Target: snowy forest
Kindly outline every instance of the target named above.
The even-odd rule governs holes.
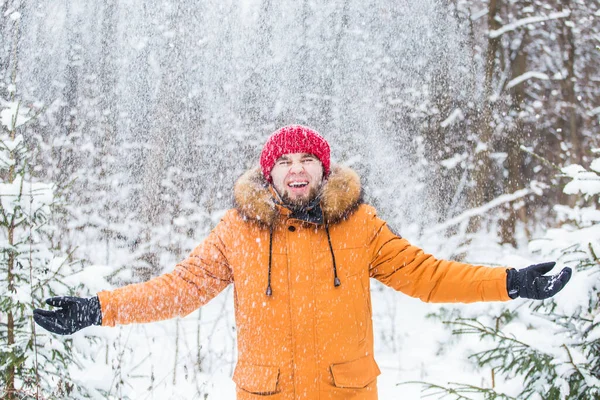
[[[427,305],[373,281],[372,294],[380,399],[600,399],[600,3],[596,0],[336,0],[331,2],[252,0],[165,1],[161,0],[0,0],[0,398],[7,399],[235,399],[235,386],[230,378],[237,359],[232,287],[186,318],[118,328],[94,327],[63,338],[34,325],[31,313],[52,295],[93,296],[96,292],[146,280],[169,270],[203,240],[232,203],[232,185],[243,172],[257,164],[262,145],[271,131],[294,122],[315,128],[330,142],[334,162],[350,166],[360,174],[367,200],[398,233],[434,256],[481,265],[520,267],[551,260],[574,269],[572,280],[555,298],[536,303],[522,299],[504,303]]]

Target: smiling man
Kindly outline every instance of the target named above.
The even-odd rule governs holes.
[[[282,127],[269,137],[261,153],[260,166],[243,174],[234,187],[236,207],[228,211],[206,239],[171,272],[146,282],[99,293],[94,298],[59,297],[46,300],[58,310],[34,310],[34,320],[43,327],[58,334],[70,334],[92,324],[109,326],[155,321],[189,314],[209,301],[230,284],[234,284],[238,350],[238,361],[233,378],[237,386],[237,398],[241,400],[358,399],[377,399],[376,379],[380,372],[373,356],[373,333],[369,278],[374,278],[395,289],[428,302],[506,301],[518,297],[545,299],[561,291],[572,273],[567,267],[554,276],[545,276],[554,266],[553,262],[535,265],[519,270],[501,267],[493,268],[436,259],[394,233],[370,205],[363,203],[360,179],[350,168],[330,164],[330,148],[326,140],[312,129],[298,125]]]

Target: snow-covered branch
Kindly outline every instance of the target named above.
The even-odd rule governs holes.
[[[552,20],[570,17],[571,11],[569,10],[564,10],[564,11],[553,13],[547,16],[541,16],[524,18],[508,24],[497,30],[489,31],[489,37],[493,39],[498,37],[506,33],[514,30],[522,26]]]
[[[465,117],[460,108],[457,108],[443,121],[440,123],[441,127],[445,128],[446,127],[453,124],[454,122],[464,120]]]
[[[426,230],[425,234],[427,235],[436,233],[447,229],[452,226],[456,225],[475,216],[484,214],[490,210],[495,208],[503,204],[515,201],[532,193],[533,189],[527,188],[526,189],[522,189],[510,194],[502,195],[491,201],[479,207],[471,209],[441,224],[439,224],[430,229]]]
[[[507,89],[509,89],[520,84],[521,83],[528,80],[532,78],[536,78],[542,80],[550,80],[549,76],[541,72],[533,71],[529,71],[513,79],[507,83],[506,88]]]

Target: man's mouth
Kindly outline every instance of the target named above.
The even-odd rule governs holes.
[[[308,182],[306,181],[296,181],[288,183],[288,186],[292,188],[300,188],[304,187],[308,185]]]

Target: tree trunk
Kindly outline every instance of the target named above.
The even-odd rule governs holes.
[[[6,13],[9,6],[10,1],[5,1],[0,4],[0,38],[3,38],[0,42],[0,78],[2,82],[0,85],[0,98],[7,98],[4,90],[5,86],[4,83],[8,83],[9,70],[10,50],[10,41],[8,40],[9,34],[9,24],[11,20]]]
[[[514,119],[512,130],[506,133],[510,139],[506,142],[507,148],[507,156],[506,165],[508,176],[505,193],[513,193],[525,187],[523,172],[522,168],[524,163],[523,156],[523,152],[519,148],[524,136],[524,124],[520,116],[525,98],[525,83],[514,86],[510,91],[511,105],[510,113]],[[507,243],[515,247],[517,246],[515,235],[516,223],[517,219],[525,220],[526,216],[524,206],[517,210],[513,209],[514,203],[507,203],[503,210],[505,217],[500,220],[500,235],[502,243]],[[511,68],[511,78],[513,79],[522,75],[526,72],[528,55],[524,49],[528,40],[527,33],[524,33],[520,46],[515,51],[516,54],[512,57]]]
[[[487,49],[485,55],[484,93],[482,115],[479,121],[480,133],[479,141],[475,143],[472,179],[472,186],[469,194],[468,201],[469,208],[475,208],[490,200],[492,193],[493,186],[492,171],[492,165],[490,157],[490,148],[492,144],[493,130],[494,105],[493,92],[494,75],[496,63],[496,55],[500,45],[500,37],[489,37]],[[490,0],[488,7],[488,29],[490,32],[501,27],[496,18],[499,7],[500,0]],[[480,217],[476,216],[471,218],[469,222],[468,233],[473,233],[478,231],[480,227]]]
[[[344,80],[341,75],[343,72],[343,66],[340,60],[340,53],[342,42],[348,26],[348,16],[349,0],[344,0],[341,11],[336,5],[336,10],[331,16],[331,24],[337,28],[334,34],[333,45],[331,51],[328,56],[324,70],[320,72],[324,74],[322,79],[323,89],[323,94],[321,100],[321,108],[319,111],[319,117],[321,129],[330,132],[339,132],[336,126],[339,122],[336,98],[337,98],[335,83]]]
[[[7,399],[16,399],[15,374],[16,370],[13,362],[9,360],[9,364],[6,370],[6,385]],[[12,293],[16,292],[14,284],[14,270],[16,262],[14,252],[10,251],[8,256],[7,265],[7,283],[8,291]],[[15,22],[15,30],[13,48],[12,52],[14,56],[13,63],[13,71],[11,79],[12,84],[16,84],[17,61],[19,38],[20,38],[19,29],[19,21]],[[15,324],[13,311],[9,309],[7,317],[7,345],[10,349],[15,343]],[[14,246],[15,223],[16,211],[8,222],[7,231],[7,240],[10,247]],[[12,185],[16,180],[17,174],[15,163],[13,163],[8,170],[7,182]],[[16,128],[12,127],[9,136],[10,140],[14,141],[16,137]],[[16,155],[14,151],[10,151],[10,160],[16,160]],[[23,11],[22,3],[19,7],[19,12]],[[13,99],[14,91],[10,98]]]
[[[174,127],[186,118],[185,88],[184,84],[185,80],[181,66],[184,62],[183,51],[178,38],[181,33],[178,27],[178,22],[182,16],[182,6],[177,4],[164,21],[168,30],[175,32],[175,38],[163,43],[162,63],[164,67],[162,71],[159,92],[153,114],[162,116],[154,120],[149,137],[150,149],[144,159],[144,170],[142,178],[142,189],[140,206],[145,225],[141,239],[142,243],[149,243],[153,237],[152,228],[159,224],[164,211],[163,196],[165,190],[161,182],[166,177],[170,158],[176,157],[178,152],[176,144],[179,132],[174,132]],[[132,266],[135,276],[144,282],[161,271],[159,249],[149,248],[138,258],[141,262],[137,265]]]
[[[6,379],[7,385],[6,390],[8,394],[8,399],[12,399],[16,390],[15,385],[15,367],[14,363],[10,362],[6,370]],[[15,331],[14,316],[12,310],[9,310],[7,317],[7,346],[10,347],[15,344]],[[9,292],[15,293],[13,272],[15,264],[14,254],[11,251],[8,258],[8,264],[7,283]],[[8,246],[14,246],[14,217],[13,220],[8,228]]]
[[[563,37],[562,43],[567,47],[565,52],[567,55],[565,62],[565,67],[567,71],[567,77],[562,81],[563,91],[568,109],[565,111],[566,119],[564,122],[564,131],[566,132],[571,143],[570,162],[576,164],[581,164],[583,158],[580,138],[578,132],[577,109],[578,107],[575,86],[577,80],[575,74],[575,66],[576,46],[572,28],[565,23],[572,21],[566,18],[563,24],[561,34]],[[566,0],[560,7],[566,9],[570,9],[570,0]]]
[[[16,399],[15,376],[15,364],[10,360],[6,370],[6,379],[7,385],[6,389],[8,399]],[[7,283],[8,291],[12,293],[16,293],[14,282],[15,254],[11,250],[8,255],[7,266]],[[9,348],[15,344],[15,330],[14,313],[9,309],[7,317],[7,345]],[[14,246],[15,223],[16,211],[8,222],[7,231],[7,238],[9,248]],[[16,168],[14,164],[9,167],[8,174],[8,184],[13,184],[16,179]],[[16,130],[12,129],[9,135],[11,141],[14,141],[16,136]],[[10,160],[16,160],[15,152],[10,152]]]
[[[117,121],[116,88],[117,82],[116,75],[117,67],[114,53],[116,40],[116,26],[118,22],[117,13],[117,4],[116,0],[104,0],[104,12],[102,20],[101,35],[101,53],[99,81],[100,80],[102,121],[103,133],[101,146],[103,155],[110,154],[115,143],[117,131]]]

